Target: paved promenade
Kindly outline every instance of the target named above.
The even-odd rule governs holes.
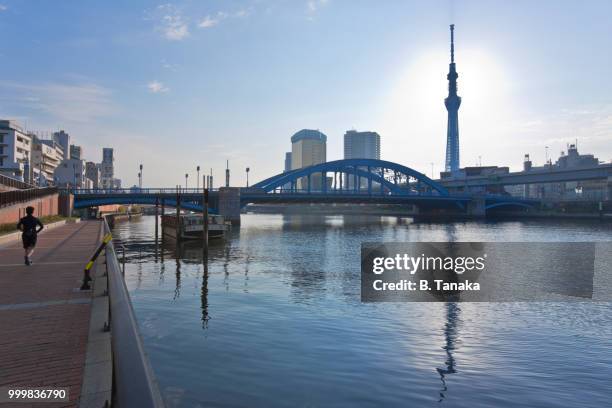
[[[69,387],[69,403],[41,403],[34,406],[51,407],[76,407],[81,390],[87,347],[92,299],[92,292],[78,292],[83,275],[83,268],[99,242],[102,222],[87,221],[54,228],[39,235],[37,247],[33,257],[34,265],[24,266],[21,241],[0,246],[0,388],[15,385],[26,387]],[[0,407],[8,406],[23,407],[32,405],[21,403],[8,405],[0,403]]]

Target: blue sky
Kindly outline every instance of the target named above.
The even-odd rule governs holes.
[[[612,1],[393,1],[327,0],[177,1],[172,3],[141,1],[0,1],[0,117],[17,119],[29,129],[46,133],[62,128],[69,132],[77,144],[83,144],[87,160],[101,161],[101,147],[115,147],[117,173],[127,186],[135,183],[139,162],[144,165],[144,185],[173,186],[183,182],[188,171],[194,184],[195,167],[212,168],[219,184],[226,159],[231,161],[233,184],[245,184],[244,167],[251,167],[251,182],[282,171],[284,152],[290,150],[289,137],[300,128],[317,128],[328,135],[328,160],[342,157],[342,136],[347,129],[372,130],[381,133],[383,158],[404,164],[423,172],[440,171],[443,165],[446,125],[445,97],[450,22],[456,23],[456,59],[459,76],[461,165],[484,163],[520,168],[524,153],[530,153],[537,165],[543,163],[546,145],[554,158],[577,138],[581,152],[595,153],[601,160],[612,160],[612,86],[608,78],[612,63]]]

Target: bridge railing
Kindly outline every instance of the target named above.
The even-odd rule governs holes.
[[[75,195],[90,195],[94,194],[98,195],[107,194],[145,194],[149,195],[162,194],[175,194],[178,192],[181,194],[203,194],[203,188],[182,188],[177,190],[176,188],[126,188],[124,189],[69,189],[70,192]],[[209,189],[209,191],[218,191],[218,189]]]

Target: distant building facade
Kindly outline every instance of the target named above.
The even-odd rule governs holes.
[[[292,152],[286,152],[285,156],[284,167],[284,172],[290,171],[292,168]]]
[[[62,147],[63,153],[64,154],[63,159],[69,159],[70,157],[70,135],[63,130],[59,130],[61,131],[55,132],[53,134],[53,139],[56,143]]]
[[[606,200],[610,199],[610,184],[608,180],[590,180],[586,181],[581,181],[557,183],[547,183],[523,185],[511,187],[506,187],[506,190],[512,194],[528,198],[553,199],[557,200],[561,199],[572,200],[576,199],[589,200]],[[523,166],[523,172],[545,172],[554,169],[561,169],[566,170],[595,167],[600,164],[599,159],[590,154],[579,154],[576,143],[567,145],[567,153],[563,151],[554,164],[551,160],[543,166],[534,166],[528,154],[525,155]]]
[[[44,186],[49,185],[54,183],[54,175],[55,169],[59,166],[62,161],[64,156],[64,152],[61,146],[53,140],[40,139],[34,135],[32,135],[32,155],[31,166],[33,175],[32,180],[33,184]]]
[[[100,180],[101,188],[106,189],[110,189],[115,188],[114,175],[114,152],[113,148],[103,148],[103,159],[100,165],[100,173],[101,171]]]
[[[80,160],[84,160],[83,151],[82,147],[77,145],[72,144],[70,147],[69,158],[72,159]]]
[[[348,130],[344,136],[344,159],[380,159],[380,136],[378,133],[369,131],[359,132],[355,130]],[[355,178],[347,175],[344,178],[344,185],[349,189],[353,189],[355,184]],[[362,186],[367,186],[367,180],[363,179],[358,183]]]
[[[303,129],[295,133],[291,138],[292,145],[291,158],[291,168],[292,170],[326,162],[326,146],[327,136],[318,130]],[[310,190],[321,190],[322,186],[321,175],[312,175],[311,180]],[[309,189],[307,178],[302,178],[297,181],[297,189],[302,190]]]
[[[27,182],[31,182],[31,163],[32,137],[25,132],[15,121],[9,120],[0,120],[0,173]]]
[[[54,171],[54,176],[55,184],[61,187],[78,188],[90,189],[93,188],[93,184],[91,180],[86,177],[86,163],[84,160],[72,159],[64,159]]]
[[[86,176],[92,183],[92,188],[96,189],[100,188],[101,174],[100,169],[100,165],[90,161],[86,163]]]
[[[344,136],[344,159],[363,158],[380,160],[380,136],[378,133],[369,131],[359,132],[355,130],[348,130]]]

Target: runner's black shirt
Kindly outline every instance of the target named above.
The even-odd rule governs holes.
[[[43,225],[38,218],[31,215],[26,215],[25,217],[21,218],[17,226],[18,230],[23,225],[23,233],[26,235],[36,235],[39,231],[43,229]],[[41,227],[37,230],[37,226]]]

